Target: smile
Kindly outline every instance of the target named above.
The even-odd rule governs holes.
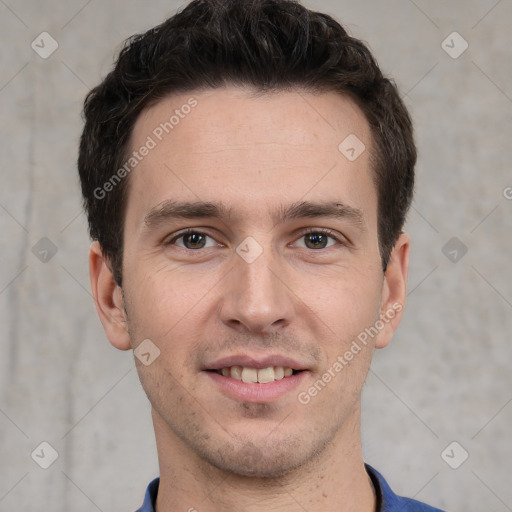
[[[306,370],[295,370],[289,367],[275,366],[260,369],[238,366],[224,367],[220,370],[203,371],[203,375],[208,377],[214,389],[219,391],[229,398],[239,402],[266,403],[274,402],[287,396],[295,396],[297,388],[303,388],[310,372]]]
[[[219,374],[246,383],[259,383],[264,384],[269,383],[290,377],[294,374],[294,370],[290,367],[276,366],[270,366],[266,368],[260,369],[242,366],[233,366],[229,367],[225,367],[220,370],[215,370]]]

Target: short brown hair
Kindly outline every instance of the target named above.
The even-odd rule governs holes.
[[[364,43],[350,36],[340,24],[328,15],[311,11],[293,0],[193,0],[181,11],[158,26],[127,40],[113,69],[102,82],[89,93],[84,104],[85,125],[80,143],[78,166],[91,237],[98,241],[111,266],[116,282],[121,286],[124,216],[129,178],[122,179],[105,194],[98,193],[124,163],[133,127],[141,111],[171,93],[233,85],[250,86],[262,92],[296,87],[313,92],[333,91],[350,96],[362,110],[369,124],[373,140],[373,174],[378,196],[378,233],[382,266],[385,271],[393,247],[403,227],[413,194],[416,153],[411,120],[393,81],[384,77],[371,53]]]

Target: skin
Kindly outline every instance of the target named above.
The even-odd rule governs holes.
[[[248,89],[227,88],[169,96],[142,113],[135,125],[131,141],[133,149],[140,147],[155,128],[194,96],[198,105],[151,151],[130,175],[124,235],[123,290],[115,285],[110,269],[96,241],[90,249],[90,275],[97,309],[110,343],[122,350],[134,348],[148,338],[161,352],[148,367],[136,359],[140,379],[151,403],[159,460],[161,481],[157,501],[158,512],[174,510],[225,511],[375,511],[375,493],[363,464],[360,434],[360,395],[374,349],[387,346],[402,317],[399,311],[307,405],[297,399],[298,392],[308,390],[367,327],[374,325],[380,314],[405,301],[409,240],[404,233],[398,238],[385,275],[382,270],[377,233],[377,197],[370,168],[371,136],[365,117],[352,100],[334,93],[311,94],[300,90],[258,95]],[[308,372],[298,388],[269,403],[248,403],[224,395],[203,369],[209,361],[232,354],[264,355],[269,353],[287,355],[307,364]],[[276,213],[303,201],[319,204],[343,204],[359,212],[359,220],[349,216],[322,216],[277,219]],[[167,201],[223,203],[227,217],[175,218],[161,214]],[[367,147],[361,156],[351,163],[337,148],[349,134],[355,134]],[[248,264],[235,250],[249,236],[255,239],[263,251],[256,260]],[[188,227],[208,235],[205,248],[185,248],[198,238],[176,238]],[[334,238],[321,238],[326,247],[306,231],[329,230]]]

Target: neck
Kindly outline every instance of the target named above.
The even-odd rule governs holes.
[[[153,411],[153,417],[159,457],[160,482],[155,512],[170,512],[174,510],[186,510],[190,512],[238,512],[287,511],[292,512],[336,510],[340,512],[376,512],[376,502],[374,489],[363,463],[360,436],[360,410],[358,409],[331,442],[316,457],[297,469],[278,477],[270,478],[250,477],[233,474],[213,466],[202,459],[168,429],[161,418]]]

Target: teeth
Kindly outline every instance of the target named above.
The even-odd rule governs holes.
[[[279,366],[273,367],[269,367],[262,369],[251,368],[249,367],[233,366],[231,367],[222,368],[220,372],[223,376],[228,377],[248,383],[268,383],[276,380],[280,380],[293,374],[293,368]]]
[[[238,366],[232,366],[231,369],[230,374],[232,378],[238,380],[242,380],[242,367]]]
[[[285,377],[285,372],[283,367],[279,366],[280,367],[274,367],[274,379],[276,380],[280,380]]]
[[[254,383],[258,382],[258,371],[257,369],[244,367],[242,371],[242,381],[248,383]]]
[[[273,382],[275,379],[275,371],[273,367],[269,367],[264,369],[259,369],[257,372],[257,379],[259,383],[264,383]]]

